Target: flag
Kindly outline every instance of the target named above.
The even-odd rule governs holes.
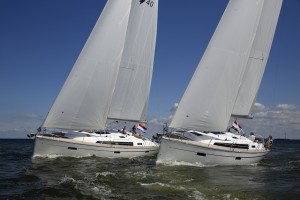
[[[239,122],[235,119],[232,125],[232,129],[233,127],[236,131],[241,132],[239,131],[243,128],[237,123]]]
[[[143,132],[144,134],[146,132],[147,128],[141,124],[138,124],[137,129]]]

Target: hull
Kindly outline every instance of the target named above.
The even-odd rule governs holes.
[[[59,138],[48,137],[42,136],[36,136],[33,156],[65,156],[78,157],[91,156],[113,158],[129,158],[143,156],[149,156],[157,154],[158,150],[158,146],[134,146],[114,145],[93,143],[76,141],[71,139]]]
[[[183,162],[200,165],[237,165],[248,165],[258,163],[268,152],[268,150],[254,150],[240,149],[236,149],[225,147],[218,147],[211,145],[206,144],[195,141],[180,140],[178,139],[162,138],[157,159],[157,163],[179,162]]]

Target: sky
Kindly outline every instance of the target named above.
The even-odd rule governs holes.
[[[54,101],[98,18],[107,0],[0,0],[0,7],[0,114],[0,138],[23,138],[30,132],[35,130],[41,124]],[[228,0],[190,0],[186,1],[174,0],[159,0],[158,26],[155,59],[148,111],[148,122],[147,126],[150,133],[161,132],[163,123],[169,123],[180,100],[193,74],[226,7]],[[274,138],[281,138],[300,139],[300,11],[300,0],[284,0],[265,73],[261,85],[253,111],[254,119],[250,120],[241,119],[239,121],[245,132],[253,132],[266,137],[271,134]]]

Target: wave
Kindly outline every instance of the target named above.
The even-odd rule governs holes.
[[[77,181],[73,178],[65,175],[64,178],[63,176],[59,182],[59,184],[63,184],[76,183]]]

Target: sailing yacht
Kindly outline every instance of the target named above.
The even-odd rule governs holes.
[[[246,165],[259,162],[268,152],[271,142],[271,137],[266,143],[263,138],[253,135],[246,136],[242,131],[230,131],[227,127],[231,118],[251,118],[251,111],[257,95],[269,54],[277,23],[282,3],[282,0],[230,0],[217,27],[213,36],[184,94],[169,126],[176,130],[167,134],[162,138],[157,159],[157,163],[171,162],[184,162],[203,165]]]
[[[52,155],[75,156],[122,157],[131,157],[153,155],[158,152],[158,144],[132,131],[109,129],[109,121],[123,121],[141,124],[146,122],[147,108],[152,75],[157,27],[158,0],[143,1],[135,0],[108,0],[99,18],[79,56],[62,88],[42,125],[39,129],[35,139],[34,156],[47,156]]]

